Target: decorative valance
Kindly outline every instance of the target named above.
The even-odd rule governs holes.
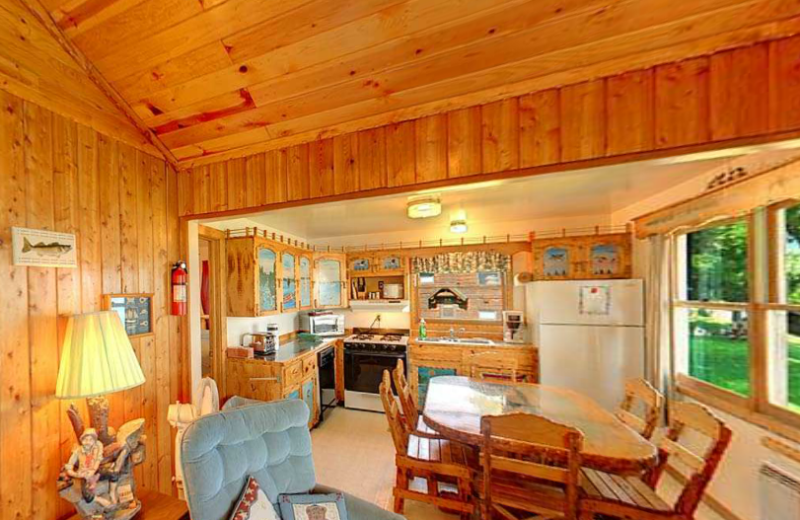
[[[503,271],[511,269],[511,256],[503,253],[488,251],[470,251],[466,252],[455,252],[438,254],[426,257],[411,257],[412,273],[430,273],[434,274],[445,273],[465,273]]]
[[[794,161],[748,176],[737,182],[714,189],[690,199],[666,207],[635,219],[636,236],[640,239],[655,235],[669,234],[711,223],[717,220],[743,216],[758,208],[800,197],[800,161]]]

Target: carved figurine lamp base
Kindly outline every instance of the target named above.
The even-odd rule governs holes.
[[[66,400],[86,397],[90,426],[86,427],[77,409],[72,404],[67,412],[75,433],[77,443],[62,470],[58,480],[59,495],[74,505],[81,518],[93,520],[129,520],[141,510],[141,502],[137,499],[133,468],[145,461],[144,419],[135,419],[124,424],[116,431],[108,424],[109,404],[106,394],[136,387],[144,383],[144,376],[119,316],[112,310],[80,315],[70,318],[66,331],[55,396]]]

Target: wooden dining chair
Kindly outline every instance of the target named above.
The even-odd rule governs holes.
[[[392,391],[390,372],[385,370],[379,391],[396,450],[396,483],[393,491],[395,512],[403,514],[405,499],[421,501],[441,508],[460,513],[463,519],[467,519],[474,509],[472,501],[471,485],[473,473],[469,466],[468,453],[463,446],[444,439],[422,437],[410,432],[404,424],[397,402]],[[426,481],[426,493],[410,489],[414,478],[420,478]],[[439,484],[446,485],[452,483],[456,486],[456,493],[444,493],[439,491]]]
[[[506,520],[519,520],[518,511],[528,517],[533,512],[538,520],[561,518],[568,520],[579,519],[578,503],[580,488],[579,483],[583,434],[578,430],[531,414],[513,413],[499,416],[484,416],[481,420],[481,430],[483,437],[482,465],[483,471],[482,520],[491,520],[496,512]]]
[[[404,363],[402,359],[398,359],[397,364],[392,373],[392,377],[402,409],[404,423],[409,432],[422,436],[439,438],[438,434],[424,423],[423,419],[417,407],[417,403],[413,396],[411,389],[406,377]]]
[[[487,381],[504,382],[514,382],[518,381],[517,376],[518,364],[516,359],[509,359],[503,352],[488,351],[471,354],[468,358],[467,361],[471,378]]]
[[[676,402],[671,408],[669,430],[660,443],[658,465],[643,478],[610,474],[586,468],[582,469],[582,487],[585,497],[581,502],[581,508],[588,515],[599,514],[633,520],[692,520],[705,490],[714,475],[731,440],[731,430],[707,408],[695,403]],[[685,477],[680,480],[682,488],[674,505],[669,505],[655,491],[662,475],[668,467]]]
[[[664,396],[644,379],[629,379],[625,385],[625,395],[616,413],[618,418],[645,438],[650,439],[655,430],[664,407]],[[636,414],[638,410],[642,416]]]

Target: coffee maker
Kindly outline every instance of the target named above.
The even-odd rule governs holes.
[[[503,338],[505,343],[522,343],[525,341],[524,334],[524,319],[522,311],[503,311]]]

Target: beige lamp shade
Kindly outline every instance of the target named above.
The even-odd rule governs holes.
[[[90,397],[125,390],[141,385],[145,382],[145,378],[128,337],[118,314],[113,311],[104,311],[73,316],[69,320],[66,330],[56,389],[56,397],[64,399]]]

